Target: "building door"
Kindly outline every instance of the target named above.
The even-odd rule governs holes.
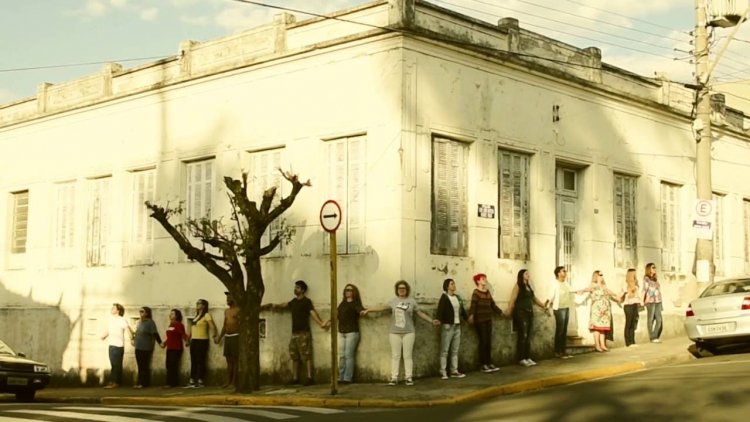
[[[557,167],[556,172],[556,262],[556,266],[564,266],[567,270],[569,279],[575,276],[576,271],[575,260],[577,255],[576,250],[576,233],[578,206],[578,172],[574,169],[562,167]]]
[[[567,282],[569,287],[577,275],[577,238],[576,233],[578,209],[578,170],[566,167],[557,167],[556,174],[556,265],[565,267],[567,271]],[[578,338],[578,308],[574,306],[569,312],[568,337]]]

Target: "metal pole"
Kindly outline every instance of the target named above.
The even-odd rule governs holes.
[[[709,86],[708,62],[709,58],[709,49],[707,33],[707,23],[706,0],[696,0],[696,17],[695,40],[697,95],[696,123],[700,131],[696,147],[696,178],[697,198],[701,200],[712,200],[711,164],[711,146],[712,140],[710,115],[711,109]],[[713,280],[714,269],[713,258],[713,240],[703,239],[697,239],[696,248],[696,275],[700,276],[700,263],[707,261],[709,266],[708,280],[699,279],[698,282],[709,282]]]
[[[337,340],[338,329],[337,312],[337,257],[336,230],[330,232],[330,268],[331,290],[331,324],[330,328],[331,338],[331,394],[336,396],[337,392],[338,375]]]

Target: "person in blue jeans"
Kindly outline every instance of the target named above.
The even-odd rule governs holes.
[[[661,343],[660,338],[663,326],[662,317],[662,295],[656,273],[656,267],[654,263],[648,263],[645,268],[645,273],[643,281],[644,291],[644,303],[647,310],[647,326],[651,343]]]
[[[342,300],[338,307],[337,315],[338,323],[339,382],[345,384],[352,383],[355,365],[355,357],[358,344],[360,339],[359,318],[367,314],[367,310],[363,307],[359,290],[354,284],[348,284],[344,287]]]
[[[134,332],[123,316],[124,314],[124,307],[118,303],[114,303],[110,309],[111,316],[108,322],[106,330],[102,336],[102,340],[108,339],[109,346],[108,353],[111,366],[110,381],[104,388],[116,388],[122,385],[122,378],[125,336],[127,332],[132,340],[134,337]]]
[[[553,285],[553,292],[548,304],[552,307],[556,323],[554,342],[554,348],[555,356],[562,359],[567,359],[573,357],[566,351],[566,341],[569,316],[569,310],[574,304],[573,294],[566,280],[567,275],[567,271],[564,266],[559,266],[554,269],[554,274],[556,279]]]
[[[462,378],[466,376],[458,370],[458,355],[461,335],[460,320],[468,320],[468,315],[464,308],[462,299],[455,293],[456,289],[455,280],[448,278],[443,281],[443,293],[439,300],[436,319],[440,321],[441,333],[440,368],[441,379],[446,380],[450,378]]]

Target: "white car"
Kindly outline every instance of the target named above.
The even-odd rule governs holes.
[[[688,337],[695,342],[697,347],[713,352],[718,348],[722,346],[750,343],[750,278],[737,278],[713,282],[694,300],[690,304],[687,310],[684,325]]]

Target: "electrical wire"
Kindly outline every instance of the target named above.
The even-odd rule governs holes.
[[[88,66],[93,65],[98,65],[116,62],[126,62],[161,59],[165,59],[165,56],[151,56],[147,57],[134,58],[122,59],[118,59],[106,61],[100,61],[76,63],[50,65],[34,66],[30,67],[10,68],[0,69],[0,73],[16,72],[21,71],[27,71],[48,69],[72,67]]]
[[[597,7],[582,3],[578,1],[572,0],[565,0],[571,3],[576,4],[580,6],[610,14],[616,16],[625,18],[633,21],[676,32],[679,32],[687,35],[692,36],[691,32],[666,26],[648,21],[633,17],[622,14],[605,9]]]

